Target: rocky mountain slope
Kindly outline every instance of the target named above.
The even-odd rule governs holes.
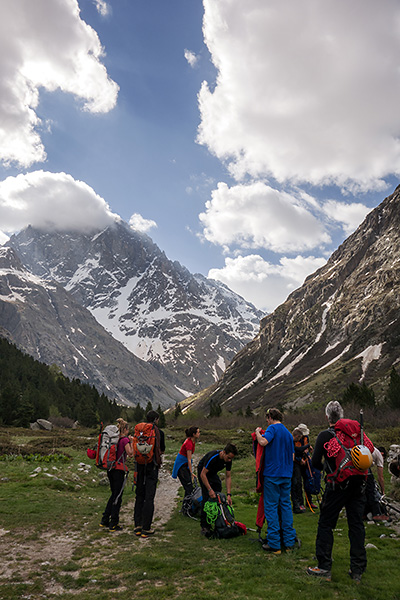
[[[122,403],[146,405],[149,400],[156,406],[160,403],[163,408],[169,407],[184,396],[151,365],[137,358],[109,334],[104,329],[87,310],[77,302],[73,298],[62,286],[54,282],[47,282],[25,269],[13,249],[9,247],[1,247],[0,252],[0,334],[16,344],[18,348],[47,364],[57,364],[69,378],[78,378],[95,386],[100,391]]]
[[[47,281],[56,281],[66,289],[78,303],[85,307],[110,334],[136,356],[155,366],[169,381],[183,390],[193,393],[215,382],[239,350],[257,334],[262,313],[222,284],[199,275],[193,275],[177,262],[170,261],[148,236],[131,230],[123,221],[102,231],[91,234],[40,231],[29,227],[11,238],[7,244],[14,249],[27,269]]]
[[[333,254],[326,265],[307,278],[302,287],[292,293],[284,303],[262,320],[259,334],[237,354],[218,382],[191,401],[192,405],[205,406],[211,399],[232,410],[249,405],[253,408],[280,404],[289,407],[300,407],[313,402],[321,402],[338,397],[351,382],[364,383],[373,387],[378,401],[384,397],[387,378],[392,367],[400,362],[400,185],[394,192],[369,214],[360,226]]]

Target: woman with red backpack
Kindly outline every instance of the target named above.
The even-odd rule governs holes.
[[[192,426],[185,430],[186,439],[182,445],[178,454],[175,460],[172,475],[175,480],[178,477],[185,491],[185,496],[191,495],[193,491],[193,483],[195,476],[193,472],[192,461],[192,456],[195,451],[195,445],[200,436],[200,429],[196,426]]]
[[[117,425],[119,432],[119,439],[116,452],[116,459],[114,467],[106,471],[110,483],[111,495],[108,501],[100,523],[100,527],[107,528],[111,531],[118,531],[123,528],[119,525],[119,514],[122,501],[123,490],[128,470],[126,463],[127,456],[133,457],[132,436],[129,436],[129,424],[120,417],[117,421]]]

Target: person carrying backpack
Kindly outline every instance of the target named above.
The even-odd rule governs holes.
[[[186,439],[182,445],[174,463],[172,474],[172,478],[176,479],[178,477],[185,491],[185,497],[190,496],[193,491],[193,484],[194,476],[192,464],[192,456],[195,451],[195,444],[198,440],[200,436],[200,429],[196,426],[192,426],[185,430]]]
[[[111,495],[108,501],[100,523],[100,527],[107,528],[111,531],[118,531],[123,528],[119,525],[119,514],[122,501],[123,490],[128,470],[126,464],[126,456],[133,457],[132,438],[129,434],[129,424],[120,417],[117,421],[117,425],[119,432],[119,438],[116,448],[116,460],[112,468],[106,470],[109,481],[111,490]]]
[[[133,450],[135,462],[135,475],[136,497],[134,509],[134,532],[138,537],[147,538],[156,532],[151,527],[154,511],[154,501],[155,497],[159,471],[162,461],[162,455],[165,450],[165,439],[163,431],[158,428],[159,415],[156,411],[152,410],[146,414],[146,423],[140,423],[135,426],[135,432],[133,438]]]
[[[368,453],[374,450],[373,444],[363,433],[358,422],[343,418],[343,409],[339,402],[333,400],[326,405],[325,413],[330,427],[318,434],[312,458],[312,465],[319,469],[324,468],[326,485],[320,508],[320,513],[316,541],[316,555],[318,562],[317,567],[308,567],[307,574],[331,581],[333,534],[341,510],[345,507],[348,526],[348,533],[350,544],[350,566],[349,575],[355,582],[359,583],[367,564],[365,545],[365,532],[363,520],[364,507],[366,499],[365,494],[366,480],[368,469],[360,469],[366,466],[364,459]],[[351,454],[352,461],[349,456],[350,450],[346,452],[345,448],[353,448],[356,452]],[[360,461],[357,467],[357,450]],[[343,433],[346,428],[350,436]]]

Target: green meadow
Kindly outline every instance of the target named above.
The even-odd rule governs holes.
[[[102,600],[141,598],[200,600],[208,598],[238,600],[269,597],[278,600],[305,598],[309,600],[400,600],[400,579],[397,571],[400,546],[400,537],[393,527],[375,523],[366,525],[368,568],[359,586],[348,577],[349,549],[346,518],[341,516],[335,533],[334,558],[331,583],[320,581],[307,575],[306,566],[315,564],[314,551],[318,511],[294,516],[296,530],[302,543],[299,549],[279,556],[269,555],[263,551],[255,531],[248,531],[247,535],[229,540],[208,540],[201,536],[199,522],[180,515],[181,488],[178,498],[169,500],[173,505],[170,519],[160,527],[155,520],[156,535],[146,540],[134,537],[132,515],[134,498],[131,475],[125,489],[121,513],[122,531],[113,533],[99,529],[100,518],[109,494],[109,487],[101,484],[105,477],[86,456],[86,448],[94,445],[96,437],[94,430],[40,432],[12,428],[0,430],[0,546],[3,558],[0,569],[1,599],[46,598]],[[196,447],[196,459],[209,450],[222,447],[228,440],[237,443],[241,453],[232,466],[233,500],[236,519],[254,530],[258,498],[255,489],[254,459],[251,454],[250,432],[244,428],[231,430],[208,430],[202,427],[202,443]],[[182,441],[183,427],[167,427],[165,431],[167,444],[165,467],[169,470]],[[386,471],[388,491],[390,491],[389,475]],[[382,444],[385,437],[381,431]]]

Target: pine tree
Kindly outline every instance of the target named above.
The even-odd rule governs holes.
[[[393,365],[390,375],[390,380],[387,392],[386,399],[389,404],[393,408],[400,408],[400,376]]]

